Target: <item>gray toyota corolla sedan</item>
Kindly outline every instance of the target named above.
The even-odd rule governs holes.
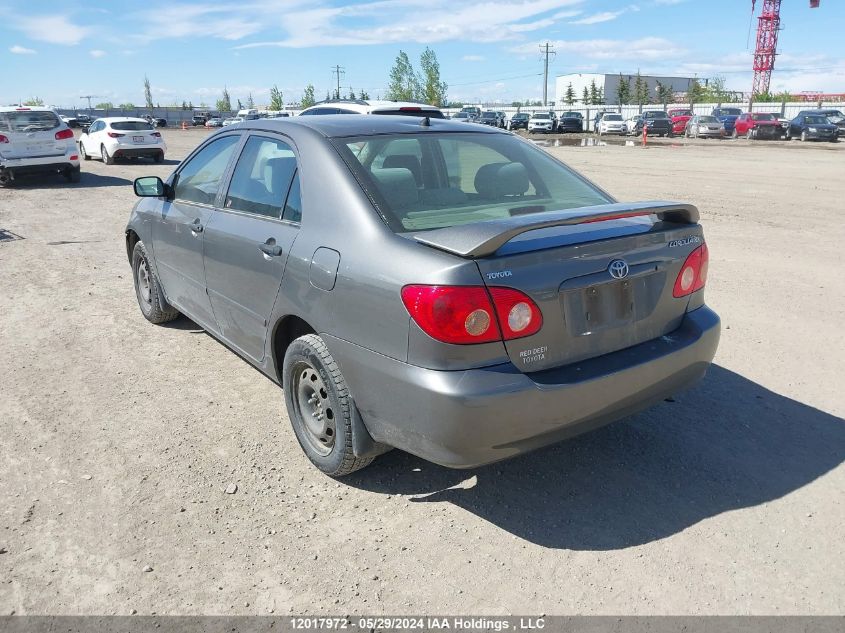
[[[341,115],[244,122],[210,135],[164,182],[154,176],[136,179],[137,202],[126,229],[126,244],[141,312],[152,323],[164,323],[183,313],[283,387],[289,418],[304,452],[319,469],[332,476],[345,475],[370,463],[374,457],[394,446],[447,467],[469,467],[507,458],[605,424],[659,401],[703,377],[719,341],[719,318],[703,302],[709,256],[695,206],[674,202],[621,203],[528,141],[494,128],[424,118]]]

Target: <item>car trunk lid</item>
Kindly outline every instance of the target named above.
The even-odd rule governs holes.
[[[666,335],[679,327],[689,303],[689,297],[673,298],[674,282],[687,256],[703,242],[701,227],[697,223],[698,214],[694,207],[669,203],[644,203],[637,205],[606,205],[550,214],[537,214],[531,221],[525,216],[499,222],[511,224],[516,234],[487,239],[486,246],[477,246],[486,230],[478,224],[427,232],[414,237],[427,244],[445,246],[447,232],[452,231],[452,242],[443,250],[459,251],[457,232],[467,234],[475,227],[475,241],[466,238],[463,251],[477,252],[476,262],[486,285],[514,288],[526,294],[536,303],[543,316],[543,326],[535,335],[504,342],[507,353],[514,365],[524,373],[544,370],[613,352]],[[538,219],[547,215],[559,216],[559,221]],[[570,219],[561,224],[566,213]]]

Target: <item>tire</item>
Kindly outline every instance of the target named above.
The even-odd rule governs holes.
[[[150,265],[144,244],[139,240],[135,245],[132,255],[132,268],[136,297],[143,316],[152,323],[157,324],[165,323],[176,319],[180,313],[166,302],[160,283]]]
[[[738,134],[736,129],[735,127],[732,131],[731,136],[732,139],[736,139],[738,138]]]
[[[101,145],[101,157],[104,164],[108,165],[112,165],[115,161],[113,157],[109,155],[104,145]]]
[[[746,139],[750,141],[751,140],[754,138],[753,131],[750,127],[746,134]]]
[[[84,145],[80,140],[79,145],[79,152],[80,156],[83,160],[87,161],[91,159],[90,155],[88,155],[85,149]]]
[[[308,334],[293,341],[286,351],[283,364],[283,387],[287,409],[295,435],[305,455],[319,470],[331,477],[342,477],[367,466],[373,461],[374,457],[355,457],[352,446],[352,428],[354,416],[360,416],[349,392],[339,368],[322,339],[318,335]],[[358,425],[363,423],[357,418]]]
[[[79,183],[81,179],[81,172],[80,167],[73,167],[75,168],[70,168],[63,171],[63,175],[68,182],[73,183]]]
[[[158,153],[153,157],[155,163],[163,163],[164,161],[164,153],[163,151]]]
[[[807,133],[806,131],[802,131],[800,138],[800,139],[802,142],[806,142],[808,139]]]

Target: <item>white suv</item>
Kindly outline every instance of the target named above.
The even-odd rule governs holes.
[[[624,118],[621,114],[615,113],[605,113],[600,120],[597,132],[600,136],[606,134],[624,134],[626,130]]]
[[[331,100],[314,105],[302,111],[299,115],[358,114],[398,115],[436,118],[445,118],[440,109],[434,106],[411,102],[366,100]]]
[[[150,123],[140,118],[118,117],[109,117],[95,120],[86,132],[82,133],[79,139],[79,152],[84,161],[94,157],[100,157],[105,164],[113,164],[116,158],[129,158],[148,157],[160,163],[164,160],[166,145],[160,132],[156,131]]]
[[[69,128],[52,109],[40,107],[0,107],[0,187],[12,183],[17,175],[28,173],[60,173],[71,182],[80,182],[80,166],[73,133]]]
[[[554,131],[555,125],[552,115],[547,112],[539,112],[531,115],[529,119],[527,128],[528,132],[532,134],[537,132],[550,133]]]

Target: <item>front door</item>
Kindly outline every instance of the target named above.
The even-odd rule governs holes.
[[[254,134],[246,142],[235,167],[223,204],[206,226],[204,250],[206,283],[211,304],[220,334],[229,344],[256,361],[263,360],[268,321],[281,283],[289,253],[298,233],[301,214],[296,156],[290,144],[279,138]]]
[[[187,160],[180,169],[174,179],[174,200],[163,205],[161,219],[154,225],[153,238],[156,267],[168,301],[203,327],[215,331],[213,314],[207,294],[202,260],[204,233],[214,213],[214,206],[221,182],[237,145],[241,138],[238,133],[213,140]]]

